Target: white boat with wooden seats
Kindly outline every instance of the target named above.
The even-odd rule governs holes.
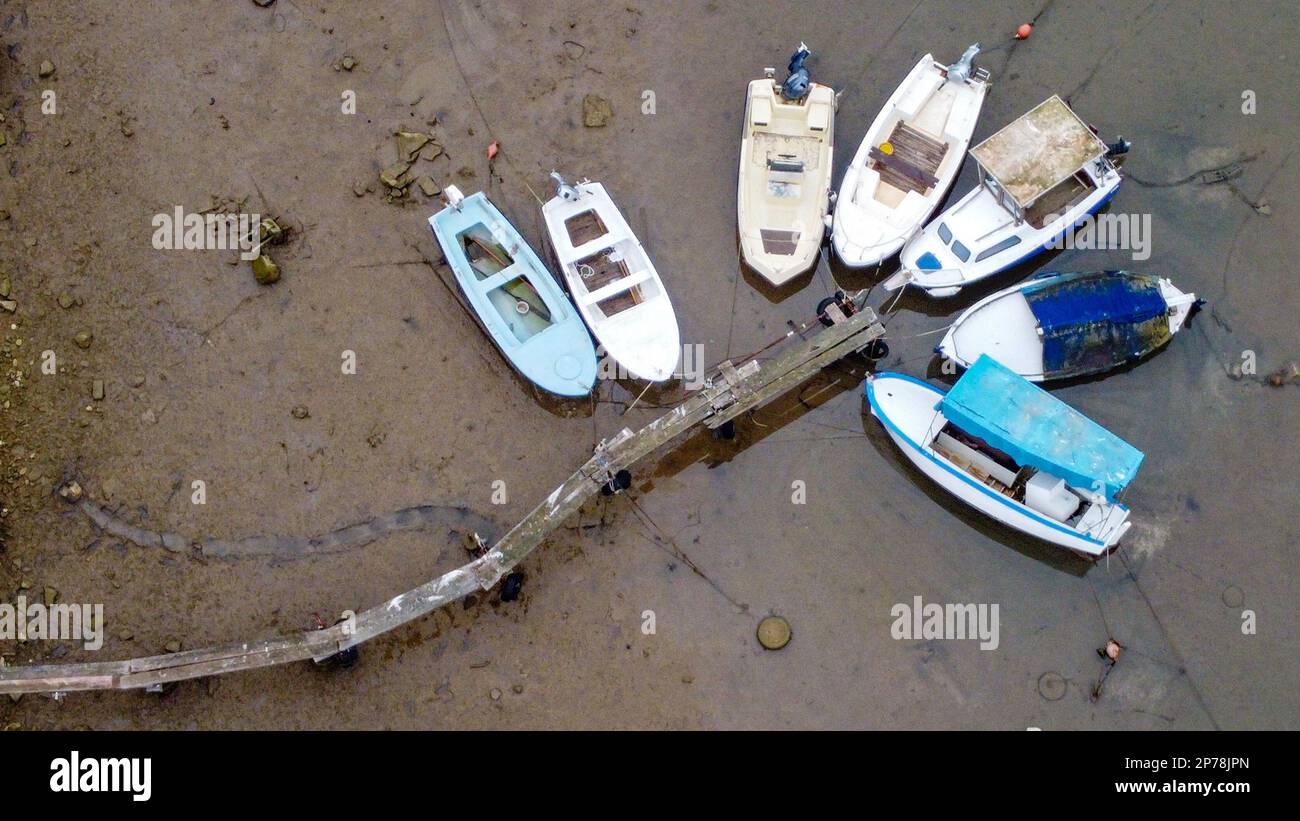
[[[886,103],[866,133],[845,174],[836,198],[831,243],[839,259],[850,268],[874,265],[897,253],[908,239],[925,224],[957,178],[989,86],[988,71],[971,67],[980,45],[974,44],[951,67],[938,63],[929,53],[920,59]]]
[[[743,261],[774,285],[780,286],[810,269],[816,261],[825,235],[831,185],[834,119],[837,97],[831,87],[811,82],[803,63],[809,53],[803,43],[790,62],[790,76],[783,84],[774,81],[774,69],[767,69],[767,77],[750,82],[747,93],[743,138],[739,166],[737,200],[740,249]]]
[[[657,382],[672,378],[681,353],[679,329],[675,312],[654,264],[601,183],[585,180],[570,186],[554,171],[558,194],[542,206],[550,242],[575,305],[606,353],[636,378]]]
[[[1109,147],[1057,96],[1051,97],[969,151],[979,168],[979,184],[907,242],[900,253],[901,270],[882,284],[890,291],[910,285],[939,297],[955,295],[965,286],[1016,265],[1042,251],[1108,202],[1121,185],[1121,175],[1114,160],[1129,149],[1123,139]]]

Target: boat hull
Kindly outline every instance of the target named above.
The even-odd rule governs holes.
[[[928,54],[919,61],[889,99],[867,131],[847,170],[836,200],[831,243],[838,258],[848,267],[872,266],[899,252],[907,240],[924,225],[957,178],[987,91],[987,82],[975,77],[959,82],[947,80],[947,70]],[[934,170],[935,184],[924,191],[917,191],[911,182],[894,174],[892,185],[874,165],[870,151],[888,140],[902,124],[921,131],[922,136],[946,145],[946,152]]]
[[[1168,336],[1150,337],[1147,345],[1104,358],[1093,358],[1086,366],[1052,369],[1044,367],[1044,345],[1037,320],[1023,294],[1026,288],[1048,286],[1069,274],[1047,273],[1038,276],[1028,282],[1006,288],[980,300],[960,315],[935,351],[962,368],[967,368],[983,354],[987,354],[1030,382],[1038,382],[1099,374],[1149,355],[1165,345],[1182,327],[1196,300],[1195,294],[1183,293],[1166,278],[1159,278],[1158,285],[1167,316]],[[1111,276],[1134,277],[1127,272],[1110,272]],[[1089,317],[1079,317],[1080,324],[1087,323]]]
[[[829,86],[813,83],[805,100],[797,104],[783,101],[772,79],[752,80],[748,89],[738,176],[737,213],[742,261],[774,285],[781,286],[810,269],[816,263],[826,231],[832,168],[835,94]]]
[[[605,352],[634,378],[657,382],[672,379],[681,355],[680,334],[676,315],[658,272],[621,213],[600,183],[584,182],[572,187],[578,199],[553,198],[542,206],[549,239],[575,306]]]
[[[1109,538],[1100,540],[1079,532],[1062,523],[1051,520],[983,485],[925,444],[946,421],[935,406],[944,393],[906,374],[879,373],[867,383],[865,390],[872,412],[901,451],[921,472],[964,503],[1016,530],[1089,557],[1100,556],[1116,544],[1127,530],[1127,507],[1113,503],[1108,528]]]
[[[546,391],[560,396],[575,397],[588,395],[595,383],[597,368],[595,349],[585,326],[557,282],[525,240],[481,191],[466,198],[449,186],[453,203],[429,218],[429,223],[461,290],[482,327],[513,367],[524,377]]]

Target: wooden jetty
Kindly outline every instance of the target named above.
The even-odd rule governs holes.
[[[478,559],[329,627],[290,636],[118,661],[11,667],[0,666],[0,694],[146,688],[157,689],[176,682],[304,660],[324,661],[475,592],[490,589],[603,487],[613,484],[615,475],[700,423],[714,429],[802,383],[833,362],[868,347],[885,333],[874,312],[865,306],[845,312],[837,302],[824,309],[832,324],[807,335],[791,331],[776,355],[764,362],[754,359],[737,366],[726,360],[703,386],[670,411],[636,432],[626,428],[597,446],[593,456]]]

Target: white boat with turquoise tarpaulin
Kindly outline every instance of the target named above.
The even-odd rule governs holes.
[[[512,365],[525,377],[545,390],[560,396],[575,397],[589,395],[598,373],[595,349],[588,331],[557,282],[522,236],[481,191],[466,197],[453,185],[445,189],[448,205],[428,221],[459,284],[483,327]]]
[[[1088,556],[1097,557],[1114,547],[1128,530],[1129,509],[1116,498],[1137,474],[1143,458],[1142,452],[988,356],[981,356],[947,394],[911,376],[886,372],[869,378],[865,389],[872,411],[898,446],[921,471],[964,502],[1017,530]]]

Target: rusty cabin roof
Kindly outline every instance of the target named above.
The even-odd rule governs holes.
[[[1016,201],[1023,208],[1027,208],[1039,197],[1106,152],[1106,146],[1057,95],[1054,95],[973,148],[970,153],[976,160]]]

